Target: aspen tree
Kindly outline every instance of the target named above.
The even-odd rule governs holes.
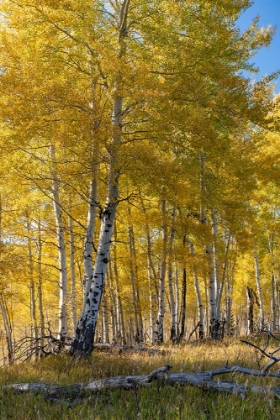
[[[112,119],[112,142],[110,148],[110,164],[108,180],[108,193],[105,207],[101,215],[101,223],[99,240],[93,275],[93,279],[85,307],[84,307],[79,319],[73,344],[71,350],[72,355],[89,355],[93,349],[93,343],[98,313],[104,286],[113,229],[117,204],[119,199],[118,184],[120,172],[118,165],[118,157],[121,140],[122,124],[123,99],[121,91],[121,85],[123,76],[120,69],[116,77],[114,89],[114,94],[115,98],[113,106]],[[128,34],[128,25],[127,21],[128,17],[130,0],[124,0],[120,7],[118,33],[118,58],[121,62],[126,53],[126,38]]]

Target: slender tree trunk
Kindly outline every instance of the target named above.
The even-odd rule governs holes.
[[[194,286],[196,294],[197,302],[198,313],[199,323],[199,339],[203,339],[205,334],[204,331],[204,311],[200,289],[198,277],[197,273],[197,269],[196,262],[194,262],[193,274],[194,278]],[[193,244],[190,241],[189,244],[191,252],[193,259],[195,258],[195,253]]]
[[[93,349],[93,344],[97,320],[104,284],[109,256],[110,247],[117,205],[119,197],[118,184],[120,172],[118,160],[119,150],[121,144],[123,99],[122,94],[122,83],[123,74],[119,71],[115,83],[114,101],[112,117],[112,141],[110,151],[110,164],[108,180],[108,189],[105,207],[101,214],[101,225],[97,252],[93,274],[93,278],[86,301],[86,304],[83,309],[77,326],[76,333],[71,349],[71,354],[78,356],[89,356]],[[126,51],[125,39],[127,36],[127,19],[130,0],[124,0],[121,6],[119,18],[119,51],[118,58],[120,59],[125,55]]]
[[[113,267],[114,275],[114,281],[116,292],[117,298],[116,305],[117,303],[118,323],[119,327],[118,338],[120,342],[125,345],[126,343],[126,332],[124,319],[123,308],[121,297],[119,281],[118,267],[117,264],[117,249],[115,245],[113,249],[114,253],[114,263]],[[115,222],[114,235],[115,243],[117,240],[117,231],[116,224]]]
[[[214,271],[215,283],[216,295],[217,319],[216,321],[219,326],[221,322],[221,308],[222,292],[223,290],[220,277],[220,263],[219,259],[218,242],[218,227],[217,210],[213,208],[212,212],[213,232],[214,241],[213,246],[213,258],[214,268],[213,266]]]
[[[151,269],[150,264],[150,260],[148,256],[148,272],[147,270],[149,285],[149,319],[150,343],[154,345],[155,339],[156,319],[155,315],[156,301],[156,297],[154,292],[154,288],[152,282],[151,276],[153,272]]]
[[[255,299],[253,291],[248,285],[246,289],[247,293],[247,334],[251,335],[254,331],[254,301]]]
[[[62,214],[62,208],[60,200],[59,191],[59,180],[57,175],[56,166],[56,156],[55,149],[54,145],[50,145],[50,152],[52,160],[53,170],[52,188],[53,200],[54,212],[56,224],[58,251],[59,273],[60,271],[59,282],[59,318],[58,337],[62,342],[66,339],[68,331],[67,314],[67,274],[66,251],[64,232],[64,228]]]
[[[130,271],[132,291],[132,297],[134,317],[135,327],[135,341],[138,343],[143,341],[143,327],[141,309],[139,294],[138,274],[137,265],[137,260],[135,250],[134,232],[133,227],[131,220],[131,213],[128,207],[129,231],[129,240],[130,262]]]
[[[152,255],[152,241],[151,237],[150,230],[147,220],[147,212],[146,208],[144,204],[144,200],[142,198],[141,202],[142,204],[142,208],[146,218],[145,228],[146,232],[147,250],[148,268],[149,290],[149,297],[150,309],[149,320],[150,328],[149,326],[150,334],[150,343],[153,344],[157,341],[157,329],[156,316],[156,312],[159,306],[157,297],[159,296],[158,277],[153,260]],[[141,198],[141,191],[140,196]]]
[[[32,241],[31,237],[32,233],[31,228],[31,221],[28,212],[26,214],[27,225],[28,241],[27,239],[28,251],[28,257],[29,263],[28,268],[29,280],[30,302],[30,307],[31,329],[31,335],[36,341],[37,342],[38,337],[38,333],[37,318],[35,289],[34,274],[33,264],[32,245]],[[35,357],[38,357],[38,354],[36,353]],[[33,344],[30,345],[33,346]]]
[[[10,365],[13,364],[14,360],[13,342],[12,337],[12,326],[10,320],[8,309],[6,303],[3,292],[3,287],[0,283],[0,309],[2,317],[4,329],[5,331],[5,335],[7,346],[8,356],[8,360]],[[2,202],[1,191],[0,194],[0,263],[2,259],[2,252],[1,254],[2,248]]]
[[[38,281],[37,285],[38,297],[38,310],[40,322],[40,327],[39,327],[41,338],[41,342],[42,348],[44,345],[44,338],[43,338],[45,334],[45,323],[43,305],[43,284],[42,263],[42,239],[41,224],[41,220],[39,220],[38,223],[38,239],[37,243],[38,255]]]
[[[169,243],[168,246],[169,247],[168,252],[168,278],[169,294],[170,304],[171,322],[170,337],[171,341],[173,341],[177,338],[178,334],[178,324],[176,321],[176,307],[175,303],[176,303],[174,291],[173,281],[172,258],[173,246],[174,242],[175,230],[174,226],[175,214],[175,207],[172,212],[172,223]]]
[[[271,297],[272,321],[272,330],[278,332],[279,330],[279,315],[280,317],[279,308],[279,287],[278,272],[275,265],[274,250],[273,242],[273,238],[269,237],[268,239],[270,255],[271,260],[272,272],[272,279],[271,292],[272,299]]]
[[[165,286],[166,266],[166,262],[167,240],[168,240],[167,235],[167,228],[165,219],[166,217],[166,200],[162,199],[161,205],[161,209],[163,220],[163,224],[162,228],[163,234],[162,250],[161,263],[159,269],[159,295],[158,300],[159,304],[156,324],[157,328],[157,343],[162,345],[164,338],[164,324],[163,326],[165,311]]]
[[[181,329],[178,340],[179,342],[183,340],[185,336],[186,330],[186,307],[187,287],[187,273],[185,267],[183,270],[182,290],[182,296],[181,303],[182,301],[181,308]]]
[[[83,301],[82,312],[84,312],[93,279],[93,262],[92,264],[93,256],[93,244],[95,227],[96,215],[96,208],[98,189],[97,181],[96,177],[93,177],[90,182],[89,194],[88,207],[87,222],[83,256],[84,258],[84,278],[83,282],[84,290],[84,297]]]
[[[0,293],[0,309],[2,317],[4,329],[5,331],[5,336],[7,345],[8,355],[8,360],[10,365],[14,363],[14,354],[13,347],[12,332],[12,328],[9,315],[8,310],[6,303],[6,302],[2,293]]]
[[[70,298],[71,310],[71,314],[73,333],[74,334],[77,323],[76,308],[76,282],[75,261],[75,246],[73,228],[73,220],[71,216],[72,215],[69,215],[68,220],[69,237],[70,243],[70,257],[69,255],[70,260],[70,264],[71,286]]]
[[[109,333],[109,322],[108,309],[107,298],[105,294],[103,294],[102,299],[102,333],[103,331],[102,338],[102,342],[104,343],[108,343],[110,342]]]
[[[256,247],[254,253],[255,267],[255,273],[257,289],[259,301],[259,329],[262,331],[264,328],[264,307],[263,300],[261,283],[259,265],[258,252]]]
[[[208,274],[207,297],[207,302],[209,326],[209,330],[211,337],[215,339],[218,338],[219,328],[219,323],[217,311],[217,287],[216,276],[215,255],[215,251],[213,246],[212,239],[210,239],[206,236],[204,239],[205,243],[205,252],[208,258]],[[206,183],[205,179],[206,169],[206,154],[202,153],[200,156],[200,173],[201,171],[200,180],[200,188],[201,198],[200,217],[201,223],[207,226],[208,224],[208,220],[206,214]]]

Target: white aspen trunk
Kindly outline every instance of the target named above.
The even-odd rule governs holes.
[[[6,341],[7,345],[8,359],[10,365],[13,364],[14,360],[13,342],[12,337],[12,326],[10,320],[8,309],[6,303],[2,290],[0,290],[0,309],[2,317],[5,334]],[[2,259],[1,251],[2,243],[2,202],[1,191],[0,193],[0,263]]]
[[[37,317],[36,308],[35,285],[34,279],[33,260],[32,250],[31,231],[31,223],[30,218],[28,212],[26,213],[27,227],[28,239],[27,243],[28,247],[28,256],[29,264],[28,268],[29,280],[30,302],[30,307],[31,329],[31,335],[36,341],[37,343],[38,336]],[[33,343],[31,343],[31,346],[33,346]],[[39,354],[34,355],[37,357],[38,355]]]
[[[216,295],[217,297],[216,286],[215,265],[213,247],[209,245],[206,249],[206,254],[207,252],[209,260],[208,283],[208,292],[209,310],[210,332],[211,338],[218,339],[219,328],[219,324],[217,316],[217,304]]]
[[[228,267],[228,257],[230,245],[232,237],[230,233],[229,235],[226,243],[225,254],[224,263],[222,269],[222,274],[220,291],[218,297],[217,296],[219,307],[220,305],[220,312],[221,310],[221,305],[224,287],[226,282],[227,271]]]
[[[71,312],[72,325],[73,333],[74,334],[77,323],[76,308],[76,283],[75,262],[75,246],[73,228],[73,220],[71,216],[69,214],[68,218],[68,222],[69,238],[70,242],[69,246],[70,256],[69,254],[70,264],[71,286],[70,296]]]
[[[186,306],[187,286],[187,273],[185,267],[183,270],[182,290],[181,309],[181,329],[180,334],[178,339],[179,343],[182,339],[184,339],[186,331]]]
[[[179,331],[179,314],[180,302],[179,283],[179,273],[177,268],[175,264],[175,331],[176,329],[178,335]],[[183,298],[184,294],[182,289],[182,291],[182,312],[183,310]],[[183,289],[183,287],[181,288]],[[183,317],[183,314],[182,315]]]
[[[264,310],[263,299],[261,283],[260,276],[259,264],[258,255],[258,251],[256,247],[255,246],[254,252],[255,270],[255,274],[257,289],[259,300],[259,329],[262,331],[264,328]]]
[[[0,297],[0,309],[2,317],[4,329],[5,331],[5,335],[7,346],[8,356],[8,360],[10,365],[13,364],[14,360],[13,342],[12,337],[12,327],[10,321],[8,310],[3,294],[1,292]]]
[[[232,335],[233,331],[232,330],[232,304],[233,284],[233,273],[230,279],[228,275],[227,281],[226,280],[223,280],[227,282],[226,286],[226,303],[225,301],[226,307],[226,333],[228,336]]]
[[[135,252],[135,246],[134,233],[133,226],[131,220],[131,213],[130,208],[128,208],[129,230],[129,240],[130,262],[130,271],[132,291],[132,298],[134,315],[135,327],[135,341],[138,343],[143,341],[143,327],[141,309],[139,294],[138,273],[136,253]]]
[[[117,300],[113,283],[113,279],[112,264],[111,257],[109,260],[109,289],[111,304],[111,308],[112,328],[112,341],[113,343],[117,343],[119,335],[119,317],[117,304]]]
[[[166,217],[166,200],[162,198],[161,213],[162,211],[163,222],[162,231],[163,231],[162,254],[162,260],[159,272],[159,295],[158,300],[159,304],[156,324],[157,328],[157,343],[162,345],[164,338],[164,327],[163,322],[164,324],[165,306],[165,286],[166,266],[166,262],[167,240],[168,242],[167,233],[167,228],[165,219]]]
[[[207,254],[209,263],[207,293],[207,304],[209,316],[208,317],[210,334],[212,338],[218,338],[219,324],[217,317],[217,311],[216,272],[214,250],[213,244],[206,237],[205,242],[205,253]],[[200,156],[201,184],[200,185],[201,199],[200,218],[202,224],[209,224],[206,216],[206,186],[205,182],[206,162],[206,154],[202,153]]]
[[[118,335],[118,339],[121,343],[125,345],[126,343],[126,332],[124,320],[123,308],[121,298],[119,283],[119,277],[117,263],[117,258],[116,245],[114,248],[114,279],[117,298],[116,304],[117,304],[118,321],[119,329]],[[116,225],[115,223],[114,233],[115,241],[117,241],[117,232]]]
[[[176,323],[176,310],[175,299],[173,283],[173,278],[172,261],[171,263],[172,257],[172,250],[174,242],[175,231],[174,227],[175,213],[175,209],[173,209],[172,214],[172,224],[170,236],[168,255],[168,279],[169,293],[170,305],[171,321],[170,338],[171,340],[175,340],[178,335],[178,326]]]
[[[71,354],[78,356],[89,356],[93,349],[93,344],[98,314],[103,291],[110,248],[116,210],[119,197],[118,184],[120,172],[118,162],[118,154],[121,143],[122,121],[122,112],[123,98],[121,93],[122,75],[119,71],[115,84],[115,89],[112,119],[112,140],[110,152],[111,161],[109,170],[107,199],[104,210],[101,214],[101,225],[97,252],[93,274],[93,280],[91,284],[86,302],[77,325],[75,338],[71,347]],[[130,0],[124,0],[121,5],[119,27],[119,52],[118,57],[120,60],[125,53],[125,39],[127,36],[127,17]]]
[[[194,274],[193,272],[194,280],[194,286],[197,300],[197,304],[199,323],[199,339],[203,339],[205,335],[204,330],[204,311],[203,307],[202,300],[199,283],[197,272],[197,267],[195,262],[194,265]],[[193,244],[190,241],[189,243],[191,254],[195,259],[195,253]]]
[[[170,309],[171,324],[170,333],[170,340],[175,340],[177,336],[176,325],[176,319],[175,304],[175,300],[173,286],[173,274],[172,265],[173,264],[169,263],[168,268],[168,285],[169,289]]]
[[[103,331],[102,338],[102,342],[104,343],[108,343],[110,342],[109,333],[109,324],[108,309],[107,298],[105,294],[103,294],[102,301],[102,333]]]
[[[84,290],[84,297],[83,301],[82,312],[86,309],[85,308],[90,289],[93,279],[93,265],[92,261],[93,257],[93,244],[95,227],[96,215],[96,205],[97,201],[98,189],[97,179],[95,177],[91,179],[89,191],[88,210],[86,232],[84,246],[84,251],[83,255],[84,259],[84,278],[83,282]]]
[[[68,331],[67,318],[67,274],[66,251],[64,233],[64,228],[62,214],[62,207],[60,202],[59,191],[59,181],[56,170],[56,156],[55,149],[54,145],[50,145],[50,152],[52,160],[53,170],[52,188],[53,200],[54,212],[56,224],[57,237],[58,249],[58,259],[60,276],[59,277],[59,316],[58,339],[62,341],[66,339]]]
[[[39,219],[38,224],[38,239],[37,243],[38,257],[38,281],[37,285],[38,297],[38,310],[40,322],[40,328],[41,342],[42,348],[44,345],[45,325],[43,306],[43,284],[42,263],[42,239],[41,226],[41,222]]]
[[[152,285],[151,272],[150,261],[148,257],[147,265],[148,263],[147,273],[148,277],[149,291],[149,329],[150,335],[149,333],[150,343],[153,344],[155,343],[155,332],[156,320],[155,313],[156,301]]]
[[[218,329],[219,328],[221,321],[221,310],[222,288],[220,278],[220,263],[219,259],[218,242],[218,229],[217,210],[213,208],[212,212],[213,234],[214,238],[213,251],[213,257],[215,282],[216,296],[216,321],[218,325]]]
[[[270,254],[272,270],[272,282],[271,287],[272,297],[271,301],[272,317],[272,327],[273,331],[279,331],[279,285],[278,274],[277,270],[275,266],[274,250],[273,243],[273,238],[269,237],[268,240]]]
[[[135,339],[136,343],[142,341],[140,337],[141,334],[140,325],[138,318],[139,314],[138,312],[137,295],[136,282],[134,269],[133,264],[133,259],[132,238],[132,227],[129,227],[129,240],[130,260],[130,274],[131,282],[132,294],[133,312],[134,316],[135,334]]]

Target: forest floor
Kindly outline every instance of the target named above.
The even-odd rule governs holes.
[[[200,372],[225,366],[228,361],[229,366],[240,365],[252,369],[259,369],[263,362],[260,352],[238,340],[231,339],[220,342],[205,341],[199,344],[188,344],[177,346],[167,346],[161,349],[166,351],[159,354],[148,354],[144,352],[127,351],[120,354],[114,351],[95,351],[89,359],[85,360],[72,359],[68,354],[51,356],[39,361],[27,362],[0,369],[0,419],[31,420],[76,420],[92,419],[99,420],[107,419],[126,420],[169,420],[182,419],[199,420],[222,419],[227,420],[248,419],[280,419],[280,399],[267,392],[260,394],[249,393],[244,399],[239,395],[229,395],[225,393],[215,393],[211,390],[179,385],[171,386],[155,380],[149,387],[137,387],[131,390],[113,389],[105,389],[72,401],[64,399],[49,400],[40,394],[27,393],[21,394],[1,388],[7,384],[40,382],[58,385],[70,385],[83,382],[91,382],[98,379],[121,376],[146,374],[157,368],[168,365],[172,366],[171,372]],[[279,386],[279,378],[256,378],[236,373],[224,376],[223,380],[233,380],[239,383]],[[262,338],[254,338],[256,345]]]

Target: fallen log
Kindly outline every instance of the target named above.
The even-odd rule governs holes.
[[[280,373],[266,373],[237,366],[229,367],[227,364],[225,367],[198,373],[169,373],[171,366],[168,365],[154,370],[150,373],[146,375],[132,376],[121,376],[98,380],[87,383],[79,383],[68,386],[58,386],[50,384],[37,382],[33,383],[23,383],[6,385],[1,388],[4,392],[11,391],[19,393],[30,393],[41,394],[48,399],[54,400],[83,398],[83,396],[96,393],[106,389],[119,389],[130,390],[139,387],[150,386],[153,381],[160,381],[167,385],[179,385],[183,386],[188,385],[194,386],[206,390],[212,390],[229,394],[235,394],[239,395],[243,398],[250,392],[264,394],[271,394],[280,397],[280,387],[263,386],[239,384],[234,381],[228,381],[214,380],[213,377],[225,374],[243,373],[243,374],[255,376],[280,378]]]

